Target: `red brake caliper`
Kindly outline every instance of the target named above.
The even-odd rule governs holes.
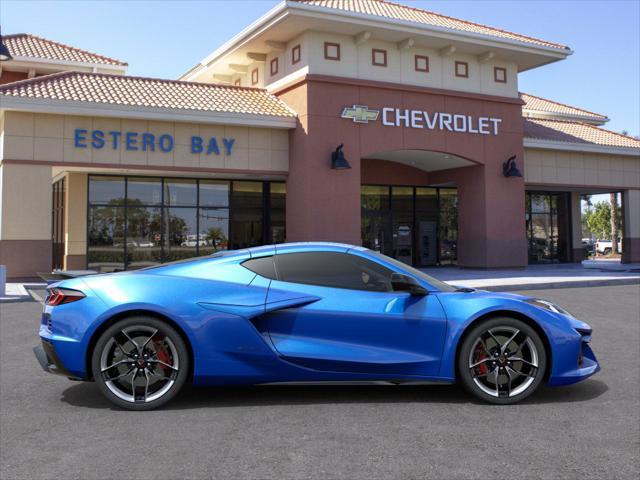
[[[484,359],[488,358],[488,352],[485,352],[481,344],[478,344],[475,350],[474,354],[475,362],[478,362]],[[489,372],[485,362],[475,367],[479,370],[479,375],[485,375]]]
[[[172,363],[170,356],[165,346],[159,341],[154,341],[153,343],[156,351],[156,355],[159,360],[169,365],[173,364]],[[160,366],[165,373],[170,373],[171,369],[165,365],[160,364]]]

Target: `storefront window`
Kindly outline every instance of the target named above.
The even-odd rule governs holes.
[[[176,180],[166,180],[164,183],[164,204],[167,206],[197,206],[197,180],[181,179]]]
[[[151,178],[127,178],[127,203],[135,205],[146,205],[150,206],[155,205],[161,205],[162,201],[162,183],[161,179]]]
[[[232,185],[231,212],[231,228],[230,249],[236,249],[245,248],[262,243],[263,233],[263,217],[264,213],[263,208],[263,186],[261,182],[254,182],[234,181]]]
[[[220,250],[227,250],[229,247],[229,210],[225,208],[200,208],[198,216],[200,237],[199,240],[199,251],[200,255],[204,255],[214,253]]]
[[[139,268],[165,262],[209,254],[222,250],[254,246],[266,243],[285,241],[285,185],[279,182],[207,180],[172,178],[123,177],[91,175],[89,182],[88,233],[87,262],[88,268],[103,271],[114,271]]]
[[[90,206],[88,213],[88,245],[87,258],[88,268],[109,272],[124,269],[125,213],[125,207],[103,206]]]
[[[124,204],[125,194],[125,181],[123,177],[115,177],[102,176],[92,178],[91,187],[89,194],[89,203],[93,204],[110,205],[120,205]]]
[[[208,180],[200,180],[199,185],[199,205],[202,207],[229,207],[229,200],[230,184],[228,181]]]
[[[526,192],[525,215],[528,243],[529,263],[548,263],[569,261],[570,254],[568,244],[570,233],[569,200],[568,193]]]
[[[458,214],[458,201],[456,189],[439,189],[439,227],[438,231],[440,264],[453,264],[457,263]]]

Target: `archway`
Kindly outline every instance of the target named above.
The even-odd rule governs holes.
[[[455,171],[476,166],[476,162],[449,153],[426,150],[408,149],[377,152],[364,156],[361,161],[361,220],[363,245],[418,267],[456,264],[458,245],[458,195]]]

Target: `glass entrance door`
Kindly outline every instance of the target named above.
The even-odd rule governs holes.
[[[362,223],[362,240],[364,246],[414,266],[423,267],[445,264],[456,264],[457,226],[457,190],[450,188],[438,188],[422,187],[363,185],[361,189]]]
[[[528,247],[529,263],[553,263],[570,261],[568,248],[570,239],[569,194],[562,192],[526,192],[526,225],[528,240]]]

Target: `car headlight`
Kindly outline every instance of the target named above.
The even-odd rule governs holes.
[[[569,312],[551,302],[545,300],[539,299],[530,299],[526,300],[526,304],[527,303],[552,312],[572,316]]]

